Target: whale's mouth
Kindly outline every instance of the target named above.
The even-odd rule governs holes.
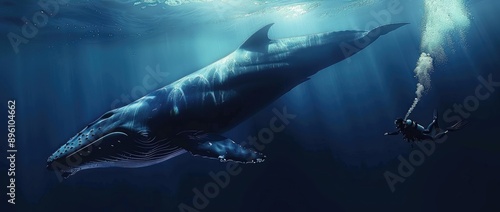
[[[140,131],[131,131],[124,129],[109,133],[78,148],[73,148],[74,151],[66,153],[66,155],[50,161],[46,164],[48,169],[58,172],[63,178],[67,178],[78,171],[93,168],[116,167],[122,167],[131,168],[140,167],[159,162],[167,159],[182,153],[181,148],[167,139],[155,139],[155,136],[148,139],[142,139]],[[65,145],[72,144],[74,138]]]
[[[52,155],[47,162],[47,169],[64,173],[69,172],[73,173],[77,171],[82,169],[84,165],[88,165],[88,163],[93,161],[99,158],[99,156],[104,154],[103,150],[112,149],[115,145],[125,141],[129,136],[127,133],[119,131],[106,134],[95,140],[82,146],[78,143],[81,139],[77,136],[68,142]],[[72,152],[66,152],[71,150],[75,150]]]
[[[104,141],[111,138],[115,139],[119,139],[116,137],[121,137],[124,139],[128,137],[128,134],[124,132],[111,132],[82,147],[73,153],[70,154],[66,157],[74,157],[77,153],[81,156],[85,154],[91,154],[93,150],[95,152],[95,148],[100,149],[102,149],[101,145],[107,145],[102,143]],[[108,144],[113,147],[114,147],[113,144]],[[122,141],[118,140],[116,140],[120,142]]]

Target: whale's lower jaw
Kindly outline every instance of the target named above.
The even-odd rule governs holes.
[[[65,169],[56,169],[55,171],[59,173],[65,179],[74,174],[80,171],[97,168],[107,168],[111,167],[128,168],[138,168],[145,167],[157,164],[168,160],[178,156],[186,152],[187,151],[183,149],[179,149],[161,158],[153,160],[128,160],[114,161],[116,162],[111,161],[107,161],[95,163],[90,163],[86,164],[76,167],[68,167]]]
[[[179,149],[161,158],[152,160],[142,160],[138,159],[134,160],[124,160],[116,162],[106,162],[99,164],[99,168],[111,167],[132,168],[137,168],[149,166],[166,161],[182,154],[186,152],[187,151],[183,149]],[[98,168],[96,167],[90,167],[93,168]]]

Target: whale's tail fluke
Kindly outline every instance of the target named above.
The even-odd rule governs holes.
[[[407,23],[399,23],[395,24],[390,24],[381,26],[374,29],[370,31],[367,35],[367,37],[369,37],[375,39],[379,37],[397,29],[403,26],[409,24]]]

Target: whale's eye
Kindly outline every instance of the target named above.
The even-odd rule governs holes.
[[[108,118],[112,116],[114,113],[112,112],[108,112],[106,113],[96,120],[88,124],[87,127],[89,127],[93,125],[97,122]]]
[[[105,113],[104,115],[102,115],[100,119],[102,119],[100,120],[106,119],[112,116],[113,114],[113,112],[109,112]]]

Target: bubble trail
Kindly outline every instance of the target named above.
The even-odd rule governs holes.
[[[424,94],[430,89],[431,83],[431,74],[433,70],[434,57],[438,59],[438,61],[444,61],[446,57],[445,52],[445,42],[448,42],[452,37],[451,32],[461,34],[460,38],[464,38],[465,30],[469,27],[470,23],[469,16],[464,0],[425,0],[424,2],[425,12],[424,17],[421,43],[420,47],[422,52],[418,60],[414,73],[418,81],[415,92],[416,96],[404,119],[407,119],[417,105]]]

